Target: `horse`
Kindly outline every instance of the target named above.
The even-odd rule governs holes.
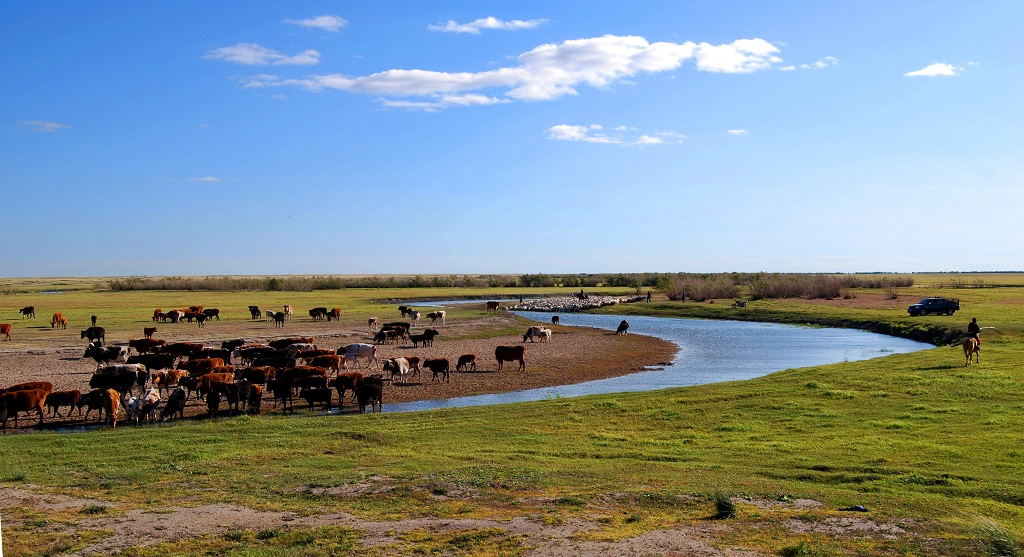
[[[980,363],[980,342],[975,337],[967,337],[962,343],[962,347],[965,355],[966,361],[965,367],[972,365],[972,354],[974,357],[975,363]]]

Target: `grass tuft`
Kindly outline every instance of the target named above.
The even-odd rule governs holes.
[[[731,495],[719,489],[714,493],[713,498],[716,510],[715,519],[729,519],[737,517],[737,511],[736,506],[732,499]]]

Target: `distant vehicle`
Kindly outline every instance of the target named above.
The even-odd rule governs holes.
[[[932,297],[923,299],[916,304],[910,305],[907,310],[910,316],[925,316],[931,314],[939,315],[943,314],[948,315],[953,315],[955,311],[960,309],[959,298],[953,298]]]

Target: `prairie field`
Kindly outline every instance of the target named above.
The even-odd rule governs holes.
[[[934,349],[865,361],[787,370],[754,380],[664,390],[402,414],[327,416],[297,412],[68,433],[41,432],[0,437],[0,504],[5,555],[107,554],[112,555],[578,555],[1019,555],[1024,534],[1024,373],[1020,364],[1024,350],[1024,275],[992,274],[953,284],[946,275],[920,275],[893,300],[877,289],[853,290],[833,300],[781,299],[749,301],[746,308],[730,308],[732,300],[670,301],[658,295],[652,303],[605,307],[602,312],[859,327],[943,343]],[[306,292],[111,292],[96,287],[102,280],[5,279],[0,286],[0,321],[14,325],[13,340],[0,345],[2,353],[82,346],[78,333],[95,313],[111,339],[138,338],[155,308],[219,307],[226,321],[209,323],[202,333],[212,340],[227,331],[248,337],[273,337],[272,324],[251,322],[245,307],[294,305],[298,321],[305,309],[319,305],[343,308],[341,327],[356,330],[401,300],[476,297],[497,299],[571,292],[575,289],[352,289]],[[962,332],[971,316],[985,328],[981,362],[966,368],[962,350],[945,342]],[[953,316],[908,317],[905,306],[927,296],[957,297],[963,309]],[[490,319],[477,305],[449,310],[452,323]],[[497,337],[522,325],[515,322],[465,331],[465,337]],[[72,321],[67,331],[50,330],[49,314],[60,310]],[[37,321],[18,320],[17,308],[36,305]],[[182,324],[175,334],[199,335],[194,325]]]

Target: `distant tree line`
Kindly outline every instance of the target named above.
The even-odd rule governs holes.
[[[339,277],[334,276],[234,277],[130,277],[111,279],[107,285],[114,291],[149,290],[211,291],[305,291],[356,288],[528,288],[561,287],[577,288],[616,287],[632,289],[639,292],[645,289],[663,292],[672,300],[688,299],[697,300],[738,298],[742,292],[751,299],[790,298],[840,298],[851,288],[871,288],[890,289],[913,286],[914,278],[903,275],[772,273],[618,273],[612,274],[443,275]]]

